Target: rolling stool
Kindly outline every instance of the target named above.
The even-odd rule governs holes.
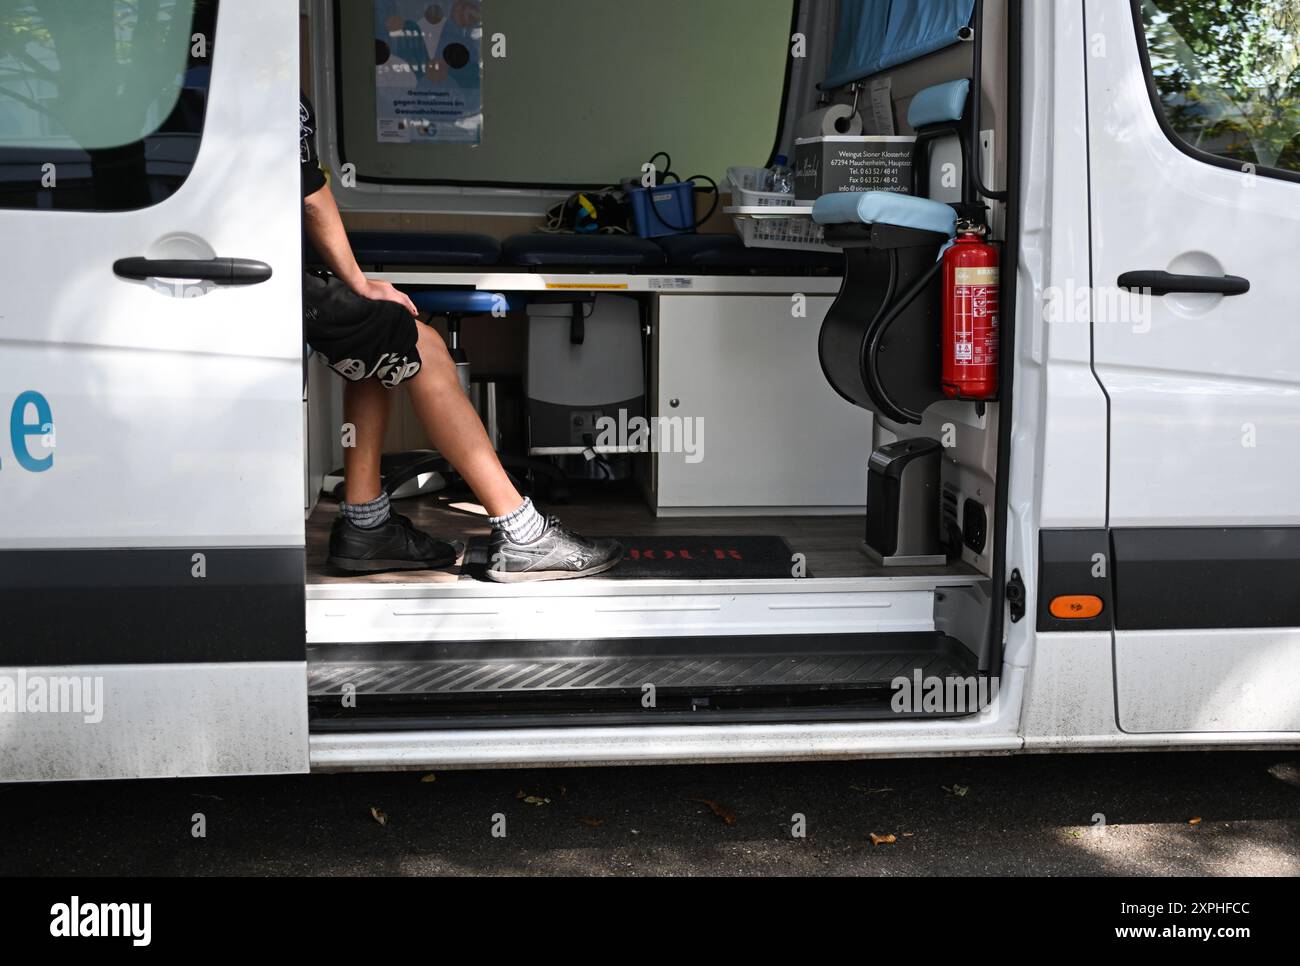
[[[498,293],[474,290],[428,289],[407,293],[421,313],[446,318],[448,335],[448,350],[455,365],[462,389],[473,399],[483,419],[491,442],[503,466],[520,474],[532,473],[536,483],[545,483],[550,501],[563,502],[567,497],[564,472],[551,463],[521,455],[501,453],[495,382],[482,383],[482,394],[477,399],[469,360],[461,342],[461,322],[468,317],[490,315],[495,311],[512,311],[523,307],[528,301],[527,296],[519,293]],[[431,465],[423,461],[416,461],[412,468],[416,474]],[[444,461],[440,471],[446,473],[450,469]]]

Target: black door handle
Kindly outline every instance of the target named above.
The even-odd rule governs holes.
[[[141,257],[131,257],[117,260],[113,266],[114,273],[119,277],[137,280],[152,278],[186,280],[191,279],[209,281],[221,286],[241,286],[258,284],[272,278],[272,269],[268,264],[255,260],[235,258],[191,259],[170,259],[154,260]]]
[[[1238,276],[1182,275],[1161,271],[1131,271],[1121,275],[1118,280],[1119,287],[1135,290],[1149,290],[1152,295],[1159,296],[1174,293],[1209,293],[1231,296],[1244,294],[1250,291],[1249,280]]]

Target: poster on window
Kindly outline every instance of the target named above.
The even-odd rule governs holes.
[[[447,0],[431,3],[420,0],[374,0],[375,19],[377,138],[381,144],[480,144],[482,134],[482,42],[481,0]]]

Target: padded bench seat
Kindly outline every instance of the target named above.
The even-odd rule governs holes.
[[[499,242],[489,236],[475,233],[437,232],[358,231],[349,233],[349,238],[359,263],[366,265],[475,266],[494,266],[500,261],[501,249]]]
[[[421,268],[454,267],[490,267],[500,262],[501,246],[495,239],[485,235],[473,233],[443,232],[355,231],[347,234],[358,264],[365,267],[417,266]],[[308,266],[324,265],[321,258],[309,243],[304,242],[304,259]]]
[[[843,256],[836,253],[746,247],[739,236],[732,234],[684,234],[661,237],[655,241],[666,253],[669,268],[680,271],[706,274],[712,271],[730,271],[759,270],[772,272],[826,269],[838,272],[843,269]]]
[[[591,235],[541,233],[514,235],[502,244],[502,264],[521,268],[546,269],[578,268],[587,271],[607,270],[613,272],[635,269],[650,269],[662,267],[667,260],[663,250],[652,242],[635,236],[603,234]]]

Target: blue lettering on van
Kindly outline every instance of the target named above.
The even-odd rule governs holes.
[[[51,435],[54,430],[51,410],[48,402],[44,396],[34,391],[26,391],[19,395],[13,405],[10,420],[10,439],[15,458],[22,468],[31,472],[44,472],[53,466],[53,453],[38,458],[32,454],[29,441],[30,437],[43,437]],[[34,410],[35,422],[28,422],[29,410]]]

